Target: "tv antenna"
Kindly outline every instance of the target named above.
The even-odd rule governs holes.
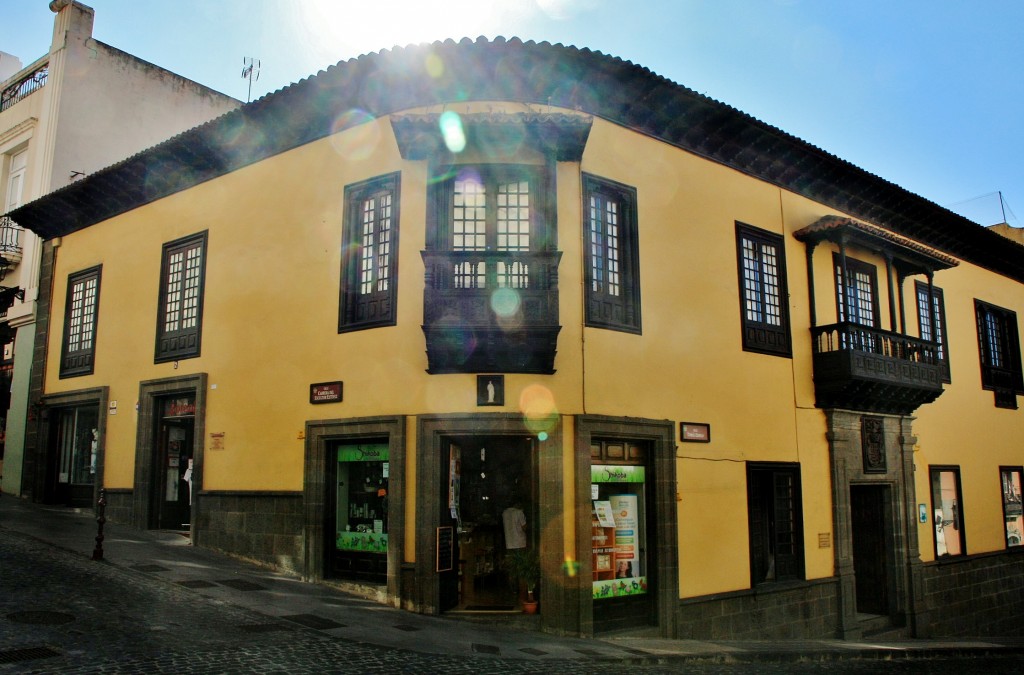
[[[260,69],[260,61],[251,57],[243,57],[243,67],[241,77],[248,80],[248,93],[247,104],[251,99],[252,82],[259,79]]]

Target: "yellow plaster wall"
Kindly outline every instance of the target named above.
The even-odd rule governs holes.
[[[475,374],[427,375],[422,330],[423,267],[428,171],[426,163],[402,161],[386,119],[274,157],[68,236],[57,254],[52,317],[63,317],[67,274],[103,263],[95,375],[59,380],[60,330],[50,333],[47,393],[108,385],[119,414],[108,417],[105,486],[132,487],[137,426],[134,409],[140,380],[208,372],[207,432],[224,432],[224,449],[206,451],[206,489],[301,490],[305,420],[396,414],[417,414],[476,411]],[[516,412],[529,401],[546,400],[562,416],[565,476],[574,476],[572,414],[600,414],[710,423],[710,444],[679,443],[677,464],[681,596],[688,597],[750,587],[745,462],[799,462],[801,466],[806,574],[811,579],[833,575],[832,504],[824,415],[814,407],[805,248],[790,235],[834,210],[597,119],[581,164],[559,163],[556,170],[561,325],[554,376],[506,375],[506,405],[487,412]],[[1018,285],[964,265],[936,279],[945,290],[955,382],[937,403],[919,411],[918,501],[927,501],[927,463],[962,464],[970,550],[993,550],[1000,535],[989,484],[998,485],[997,463],[1020,464],[1021,414],[992,409],[992,393],[979,390],[973,296],[1024,314]],[[397,326],[338,335],[337,324],[344,185],[401,170]],[[643,336],[583,327],[583,256],[580,170],[637,188]],[[785,236],[793,358],[748,353],[742,350],[735,235],[735,220]],[[162,243],[209,229],[202,356],[172,364],[152,364]],[[819,325],[835,321],[835,289],[829,244],[821,244],[814,255],[815,296]],[[415,419],[408,418],[405,557],[411,562],[415,549]],[[309,406],[309,383],[343,379],[344,403]],[[878,266],[881,326],[889,328],[884,263],[853,249],[850,254]],[[563,499],[566,523],[575,506],[569,477]],[[908,282],[907,325],[916,326],[916,305]],[[565,554],[575,551],[574,528],[565,527]],[[920,545],[927,558],[931,539],[924,525]],[[965,459],[984,453],[984,472]]]
[[[965,523],[968,553],[1002,550],[1005,546],[999,466],[1024,466],[1024,413],[1020,410],[995,408],[993,391],[982,390],[978,338],[974,304],[975,299],[1017,312],[1019,331],[1024,328],[1024,295],[1019,284],[967,263],[961,263],[957,268],[937,272],[934,284],[943,290],[951,380],[937,401],[918,410],[913,427],[919,442],[915,454],[917,502],[927,504],[930,514],[932,504],[928,470],[932,465],[959,466],[963,493],[961,509]],[[903,291],[908,308],[908,332],[918,335],[918,317],[914,284],[909,280]],[[934,532],[930,522],[918,525],[921,554],[924,560],[934,560]],[[1024,398],[1017,396],[1018,405],[1024,405]]]

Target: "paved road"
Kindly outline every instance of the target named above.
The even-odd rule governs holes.
[[[11,673],[557,673],[683,672],[701,674],[842,672],[847,673],[1024,673],[1024,649],[1009,643],[915,641],[891,645],[822,641],[770,643],[708,643],[631,636],[580,641],[510,628],[406,613],[194,547],[175,535],[110,526],[107,562],[90,561],[96,527],[91,515],[0,498],[0,675]]]

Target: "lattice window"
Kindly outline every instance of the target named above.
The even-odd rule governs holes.
[[[60,377],[66,377],[92,373],[95,347],[95,335],[99,295],[100,267],[70,275],[68,280],[67,303],[65,311],[65,322]]]
[[[585,176],[584,185],[586,207],[584,229],[587,240],[587,325],[639,333],[640,329],[639,254],[637,244],[636,191],[632,188],[591,176]]]
[[[165,244],[163,254],[161,294],[158,320],[156,362],[199,356],[205,268],[205,254],[207,238],[206,232]]]
[[[362,233],[359,284],[361,295],[387,291],[389,286],[391,273],[390,267],[392,215],[392,195],[388,192],[364,199],[362,206]]]
[[[740,223],[736,223],[743,331],[743,343],[746,350],[787,356],[791,354],[788,320],[783,245],[781,236]]]
[[[399,225],[399,174],[395,173],[345,187],[345,211],[342,244],[342,263],[339,311],[339,333],[396,324],[395,303],[397,296],[397,261]]]

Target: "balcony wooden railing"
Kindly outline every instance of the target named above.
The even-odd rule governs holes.
[[[939,358],[939,349],[937,343],[849,322],[811,328],[812,334],[815,389],[818,407],[827,408],[837,407],[858,410],[896,414],[908,414],[921,405],[934,400],[942,393],[943,365]]]
[[[48,76],[48,63],[44,63],[33,71],[3,88],[0,94],[0,112],[4,111],[31,94],[45,86]]]
[[[515,372],[552,373],[559,325],[558,310],[557,268],[562,253],[549,251],[538,252],[474,251],[423,251],[422,256],[425,264],[424,331],[426,336],[429,372]]]

